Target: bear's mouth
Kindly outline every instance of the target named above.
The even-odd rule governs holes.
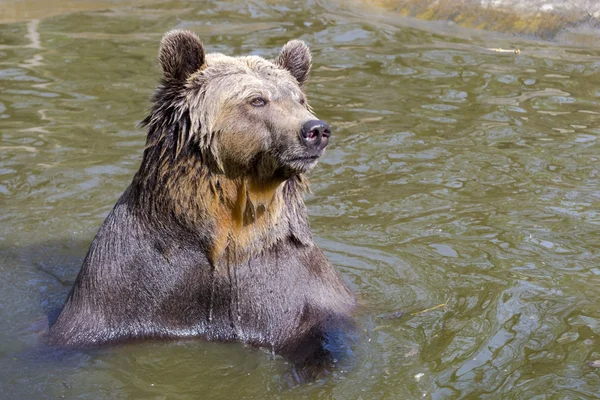
[[[292,163],[295,162],[306,162],[308,163],[316,161],[322,156],[320,155],[308,155],[306,156],[302,156],[289,159],[288,162]]]
[[[281,172],[288,177],[304,173],[309,171],[316,165],[319,158],[320,158],[321,154],[313,154],[309,155],[306,155],[291,157],[285,159],[280,163],[281,167]]]
[[[287,159],[284,163],[286,166],[290,167],[295,170],[299,173],[303,173],[308,171],[314,167],[321,156],[321,154],[313,154],[311,155],[306,155],[298,156],[291,158]]]

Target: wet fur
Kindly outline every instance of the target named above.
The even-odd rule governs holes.
[[[273,63],[256,56],[233,58],[217,54],[206,54],[195,34],[175,30],[164,37],[159,55],[164,77],[153,99],[153,109],[144,122],[149,132],[140,169],[103,224],[92,243],[63,310],[46,338],[48,344],[76,348],[143,339],[197,337],[222,341],[237,340],[282,354],[299,365],[321,365],[327,358],[327,332],[350,326],[354,297],[312,239],[302,198],[309,186],[303,174],[313,166],[296,159],[303,152],[297,137],[302,122],[314,117],[305,100],[302,88],[310,70],[310,52],[302,42],[290,41]],[[269,96],[271,106],[260,111],[246,106],[249,98],[258,94]]]

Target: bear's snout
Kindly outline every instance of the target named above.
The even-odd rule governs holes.
[[[324,149],[327,146],[329,138],[331,135],[331,129],[329,125],[325,122],[321,120],[310,120],[304,124],[301,129],[301,137],[305,145],[311,150],[315,150],[319,151]]]

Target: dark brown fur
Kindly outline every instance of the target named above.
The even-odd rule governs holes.
[[[154,97],[153,109],[145,121],[149,131],[141,167],[95,237],[62,312],[47,336],[47,344],[70,347],[87,347],[139,339],[195,337],[224,341],[237,340],[285,355],[301,365],[326,354],[328,331],[349,325],[355,299],[312,240],[302,196],[309,186],[303,174],[315,164],[302,158],[305,151],[298,135],[303,122],[314,119],[302,89],[308,77],[311,59],[307,46],[297,40],[288,43],[273,63],[258,57],[228,57],[218,54],[206,54],[197,36],[185,31],[171,31],[162,40],[159,58],[164,78]],[[268,100],[268,106],[254,107],[248,103],[258,96]]]

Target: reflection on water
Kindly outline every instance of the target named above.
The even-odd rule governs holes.
[[[308,398],[596,398],[600,385],[599,370],[587,364],[600,359],[600,50],[494,37],[449,36],[405,26],[402,20],[368,18],[346,6],[272,2],[199,4],[179,1],[159,4],[131,5],[0,26],[0,296],[0,387],[8,398],[129,398],[289,397]],[[35,350],[39,320],[62,304],[94,233],[135,172],[141,156],[145,133],[135,127],[144,116],[159,75],[155,56],[161,35],[172,27],[196,30],[210,51],[273,57],[288,39],[301,38],[310,44],[315,64],[308,89],[315,111],[335,128],[331,149],[311,175],[313,195],[307,200],[317,241],[361,300],[359,320],[364,335],[355,347],[356,357],[320,383],[289,388],[285,362],[263,352],[199,341],[134,345],[66,355],[40,356]],[[521,48],[521,55],[494,53],[487,48]]]

